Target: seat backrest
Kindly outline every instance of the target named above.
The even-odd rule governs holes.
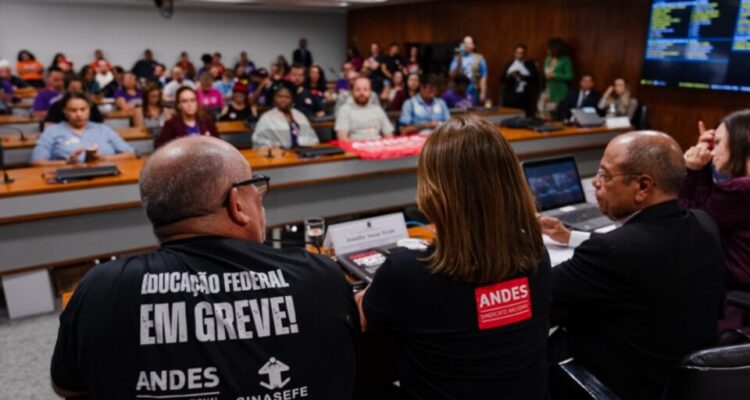
[[[644,130],[648,129],[647,111],[647,107],[644,103],[639,103],[635,113],[631,122],[634,127],[638,130]]]
[[[320,143],[327,143],[334,139],[335,138],[335,134],[334,129],[332,126],[328,126],[324,127],[319,127],[315,129],[315,131],[319,139]]]
[[[663,395],[663,400],[677,400],[720,399],[724,400],[743,399],[750,399],[750,343],[741,345],[718,347],[695,352],[687,356],[672,376]]]

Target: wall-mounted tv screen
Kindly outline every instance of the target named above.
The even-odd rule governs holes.
[[[653,0],[651,10],[641,82],[642,85],[750,92],[750,0],[694,0],[690,1],[668,0]]]

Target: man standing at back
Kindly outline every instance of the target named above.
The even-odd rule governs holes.
[[[354,371],[353,321],[357,320],[351,292],[340,270],[330,259],[298,250],[279,251],[262,244],[266,230],[262,198],[268,191],[268,177],[253,174],[247,161],[234,147],[216,138],[192,137],[172,141],[152,155],[143,166],[140,183],[142,203],[161,246],[153,253],[125,258],[96,267],[84,277],[60,319],[60,329],[51,368],[51,377],[57,392],[65,397],[80,391],[102,399],[169,398],[251,399],[264,398],[351,399]]]
[[[672,369],[689,353],[716,344],[718,312],[721,304],[724,279],[722,252],[718,230],[709,216],[701,211],[684,211],[679,206],[677,196],[685,176],[685,166],[679,145],[670,136],[658,132],[642,131],[621,135],[612,140],[606,148],[599,170],[593,181],[600,210],[622,226],[606,234],[596,234],[585,240],[588,234],[567,231],[556,219],[542,218],[543,231],[555,240],[574,246],[584,240],[576,249],[573,258],[553,268],[553,305],[567,312],[567,318],[562,325],[566,327],[571,356],[623,399],[647,400],[660,398]]]
[[[471,81],[468,91],[473,98],[473,104],[478,105],[483,104],[486,98],[488,68],[484,57],[480,54],[475,52],[475,43],[472,36],[466,36],[463,41],[449,67],[449,74],[452,79],[461,74],[468,76]]]

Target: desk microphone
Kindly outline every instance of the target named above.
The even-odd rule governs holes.
[[[268,147],[267,152],[265,156],[267,158],[272,158],[274,157],[272,149],[272,147]]]
[[[2,183],[5,184],[9,184],[14,182],[14,179],[13,179],[9,177],[4,165],[4,149],[2,144],[2,140],[0,140],[0,167],[3,171],[3,178]]]

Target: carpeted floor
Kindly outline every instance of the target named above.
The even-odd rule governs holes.
[[[38,399],[43,400],[60,398],[51,390],[49,368],[58,328],[58,313],[12,320],[0,316],[0,399],[21,399],[25,400]]]

